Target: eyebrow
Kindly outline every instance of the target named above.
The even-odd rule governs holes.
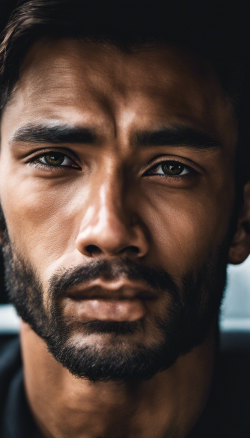
[[[70,144],[74,143],[89,144],[95,144],[97,137],[93,129],[85,127],[61,125],[50,126],[31,124],[27,124],[17,129],[10,140],[10,143],[15,142],[40,143],[61,144]],[[137,132],[135,136],[137,145],[146,147],[151,146],[187,146],[196,149],[216,149],[221,147],[221,144],[205,133],[191,127],[180,125],[176,125],[168,127],[163,127],[157,130]]]
[[[207,134],[195,129],[191,127],[175,125],[176,126],[164,127],[154,131],[143,131],[136,134],[136,141],[139,146],[187,146],[196,149],[216,149],[222,147],[221,143],[211,137]]]
[[[13,135],[9,143],[16,142],[41,143],[61,144],[62,143],[72,144],[73,143],[93,144],[96,140],[96,136],[93,130],[88,128],[82,127],[73,126],[73,127],[62,125],[51,126],[28,124],[19,128]]]

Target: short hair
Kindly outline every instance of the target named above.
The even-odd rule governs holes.
[[[249,23],[247,9],[243,7],[239,0],[223,2],[222,0],[211,1],[197,0],[190,1],[170,0],[32,0],[28,1],[22,0],[12,15],[2,36],[2,41],[0,47],[0,112],[4,108],[19,77],[19,72],[22,61],[32,44],[38,39],[45,36],[53,38],[77,38],[100,42],[108,42],[117,46],[124,50],[129,50],[132,46],[161,42],[176,45],[194,51],[211,62],[218,76],[222,87],[231,100],[238,124],[239,136],[237,149],[236,170],[236,182],[242,192],[242,187],[250,177],[249,126],[249,82],[248,33]]]

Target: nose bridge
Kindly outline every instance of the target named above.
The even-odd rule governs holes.
[[[103,176],[99,175],[97,184],[95,184],[91,196],[89,207],[85,215],[82,219],[81,227],[77,241],[77,248],[85,255],[89,255],[93,256],[93,253],[105,255],[114,255],[124,251],[131,251],[133,247],[133,252],[139,254],[144,254],[147,249],[146,239],[140,227],[132,225],[132,218],[135,213],[131,207],[127,202],[128,198],[128,194],[126,187],[125,172],[117,168],[116,170],[108,171]]]
[[[112,231],[112,235],[116,230],[116,233],[124,233],[126,226],[129,226],[130,220],[130,216],[133,214],[131,210],[129,211],[126,200],[128,193],[126,193],[125,180],[125,175],[124,170],[116,168],[117,169],[106,170],[105,174],[101,180],[101,183],[97,191],[95,198],[95,203],[93,213],[95,216],[94,221],[99,229],[103,229],[105,233]]]
[[[126,218],[125,207],[126,209],[126,197],[125,174],[121,168],[117,164],[109,166],[109,162],[100,170],[94,184],[90,202],[93,207],[93,213],[95,216],[95,223],[100,222],[107,225],[111,221],[124,221]]]
[[[94,203],[93,207],[94,221],[97,226],[106,230],[110,227],[117,227],[117,223],[120,227],[126,220],[125,206],[125,202],[122,184],[118,181],[110,177],[106,177],[106,181],[104,181],[101,185],[96,196],[92,198]]]

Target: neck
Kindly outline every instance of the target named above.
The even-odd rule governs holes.
[[[85,379],[76,378],[66,369],[59,364],[48,351],[45,343],[26,323],[21,324],[21,340],[23,356],[26,391],[31,410],[43,438],[94,438],[98,437],[113,438],[121,437],[132,438],[160,438],[167,437],[181,438],[186,436],[198,419],[205,406],[209,393],[212,377],[215,358],[216,330],[213,328],[204,343],[194,349],[189,353],[179,358],[173,366],[167,370],[156,375],[151,380],[140,382],[128,382],[123,384],[111,382],[100,382],[92,383]]]

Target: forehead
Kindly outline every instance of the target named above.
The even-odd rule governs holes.
[[[35,43],[28,53],[21,67],[20,78],[5,112],[12,111],[16,122],[46,119],[61,119],[66,122],[70,121],[74,124],[94,122],[97,127],[116,130],[142,128],[154,128],[158,125],[179,122],[186,123],[211,134],[223,144],[232,146],[236,144],[237,130],[230,102],[221,87],[214,71],[209,62],[200,58],[195,54],[176,47],[157,44],[139,47],[126,51],[109,44],[64,39],[53,41],[44,39]]]

